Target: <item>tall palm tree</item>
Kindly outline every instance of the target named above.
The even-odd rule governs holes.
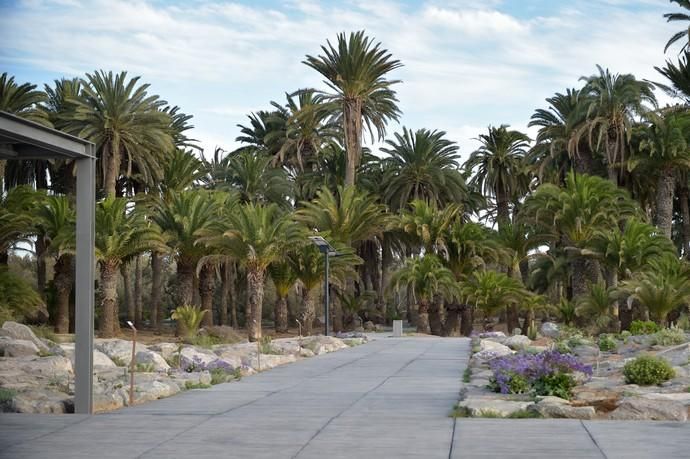
[[[662,231],[670,240],[673,220],[673,207],[676,183],[684,171],[690,170],[690,151],[688,147],[688,140],[690,136],[690,114],[684,111],[673,110],[662,114],[650,113],[646,116],[650,123],[640,128],[639,154],[630,169],[639,164],[644,174],[656,175],[655,223]]]
[[[305,241],[302,232],[289,215],[281,214],[276,204],[259,205],[248,203],[239,206],[229,213],[221,226],[212,230],[205,239],[207,245],[217,251],[234,257],[245,267],[247,279],[247,324],[249,341],[256,341],[262,337],[261,325],[265,275],[269,265],[285,257],[287,250]]]
[[[683,45],[681,51],[690,51],[690,23],[686,28],[682,29],[671,36],[665,46],[664,51],[665,52],[675,43],[680,41]],[[680,21],[685,22],[690,22],[690,14],[684,13],[667,13],[662,16],[667,19],[667,22],[676,22]],[[670,0],[671,3],[675,3],[680,7],[687,11],[690,10],[690,1],[686,0]],[[685,39],[683,44],[683,39]]]
[[[324,93],[324,100],[340,107],[347,155],[347,165],[344,185],[354,185],[356,170],[362,154],[362,129],[365,124],[374,140],[374,130],[380,140],[384,138],[386,125],[389,120],[397,120],[400,114],[395,91],[391,88],[400,80],[390,80],[386,78],[388,73],[402,66],[400,61],[393,59],[391,54],[378,43],[366,36],[364,31],[351,32],[348,38],[345,33],[338,34],[335,48],[328,40],[327,45],[321,47],[324,54],[317,57],[307,55],[304,63],[321,74],[332,93]]]
[[[95,252],[100,270],[100,281],[99,285],[101,302],[99,331],[102,338],[114,337],[119,329],[117,305],[117,275],[121,265],[142,252],[160,247],[162,243],[159,233],[142,219],[137,213],[128,211],[128,200],[121,198],[109,197],[97,204],[95,218],[96,225]]]
[[[591,149],[602,152],[606,163],[609,179],[616,184],[625,162],[628,147],[632,134],[632,127],[635,116],[644,114],[649,111],[645,104],[655,107],[656,102],[651,83],[638,80],[631,74],[611,74],[608,69],[604,70],[601,66],[597,65],[598,73],[589,77],[580,77],[586,83],[582,91],[588,98],[587,119],[578,130],[574,140],[578,142],[582,139],[587,138]]]
[[[442,131],[432,131],[421,129],[414,132],[404,127],[402,135],[398,133],[394,134],[395,140],[386,140],[387,147],[380,150],[389,155],[383,162],[384,172],[384,199],[395,210],[404,209],[412,199],[423,199],[441,206],[453,202],[464,202],[468,191],[463,177],[459,170],[458,162],[460,158],[457,145],[445,138],[446,133]]]
[[[42,105],[46,100],[46,94],[42,91],[36,89],[36,85],[29,83],[18,84],[13,77],[4,72],[0,76],[0,110],[14,114],[35,122],[50,126],[46,113],[42,109]]]
[[[489,126],[487,134],[480,134],[478,139],[481,143],[480,148],[472,153],[465,166],[469,170],[476,170],[472,180],[486,195],[494,197],[496,202],[496,221],[499,227],[510,222],[510,204],[526,187],[519,178],[524,175],[524,159],[529,143],[527,135],[516,130],[509,130],[507,125],[502,125],[498,127]]]
[[[679,57],[677,65],[667,59],[665,68],[655,67],[655,70],[668,80],[668,84],[655,83],[656,86],[660,88],[671,97],[681,99],[685,105],[690,104],[690,65],[688,64],[690,52],[686,51]]]
[[[429,313],[430,302],[436,293],[451,299],[457,292],[457,285],[454,275],[448,268],[444,267],[439,258],[432,254],[428,254],[420,257],[408,259],[403,266],[392,275],[391,284],[394,288],[412,286],[412,292],[418,303],[418,311],[417,332],[430,334]]]
[[[525,201],[521,214],[524,223],[535,225],[536,229],[545,239],[562,245],[566,251],[574,257],[572,265],[573,271],[572,289],[574,298],[587,292],[587,283],[597,283],[599,276],[599,267],[594,265],[585,258],[583,252],[600,231],[612,231],[628,218],[636,214],[639,210],[626,192],[610,181],[597,177],[585,175],[576,175],[572,172],[567,175],[564,189],[551,184],[543,184],[530,196]]]
[[[68,197],[62,196],[49,196],[38,207],[35,214],[37,231],[37,237],[43,239],[46,244],[46,255],[53,257],[55,261],[53,283],[56,293],[56,315],[54,323],[55,332],[63,334],[69,332],[69,309],[70,297],[74,280],[73,252],[75,248],[76,215]]]
[[[160,162],[163,155],[173,149],[173,141],[170,129],[170,115],[162,110],[166,103],[157,96],[148,94],[149,84],[138,85],[140,76],[127,80],[127,71],[116,74],[97,70],[83,81],[81,96],[72,100],[76,105],[73,117],[65,126],[68,131],[96,143],[102,170],[102,185],[106,196],[115,196],[117,191],[117,182],[123,169],[130,175],[133,164],[144,177],[160,178]]]

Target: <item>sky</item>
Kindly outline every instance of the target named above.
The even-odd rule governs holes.
[[[405,65],[389,76],[404,81],[396,87],[403,115],[387,127],[390,135],[403,127],[444,130],[450,140],[457,142],[465,159],[477,146],[476,137],[490,125],[508,124],[535,136],[526,125],[535,109],[546,106],[544,99],[572,87],[581,87],[580,77],[594,74],[598,63],[614,73],[633,73],[637,78],[661,81],[653,66],[663,66],[666,59],[675,59],[678,49],[663,53],[665,42],[682,25],[667,24],[661,15],[679,9],[665,0],[407,0],[399,1],[353,0],[331,1],[301,0],[212,1],[116,0],[0,0],[0,71],[14,75],[19,82],[32,82],[40,87],[62,77],[82,76],[97,69],[125,71],[151,85],[150,90],[193,116],[191,134],[210,154],[217,145],[227,150],[237,147],[238,123],[247,124],[247,113],[270,108],[270,101],[284,102],[285,94],[303,88],[327,89],[317,73],[302,63],[306,54],[317,55],[327,40],[333,41],[338,33],[364,29]]]

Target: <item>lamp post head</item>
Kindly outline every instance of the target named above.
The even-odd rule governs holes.
[[[330,256],[334,256],[339,255],[335,248],[331,246],[329,242],[320,236],[309,236],[309,239],[313,244],[317,246],[320,252],[326,254]]]

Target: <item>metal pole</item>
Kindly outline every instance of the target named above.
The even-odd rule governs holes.
[[[329,335],[329,254],[328,249],[325,253],[325,271],[324,294],[324,308],[325,324],[324,335],[327,336]]]
[[[93,351],[94,329],[94,290],[95,268],[94,252],[95,238],[95,156],[94,145],[88,145],[87,150],[93,158],[77,159],[76,248],[75,334],[75,413],[82,414],[93,414]]]

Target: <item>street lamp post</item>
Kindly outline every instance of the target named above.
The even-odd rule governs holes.
[[[338,252],[321,236],[312,236],[308,238],[318,247],[320,252],[324,254],[325,260],[324,292],[324,335],[328,337],[329,331],[329,304],[330,300],[329,291],[329,256],[338,256]]]

